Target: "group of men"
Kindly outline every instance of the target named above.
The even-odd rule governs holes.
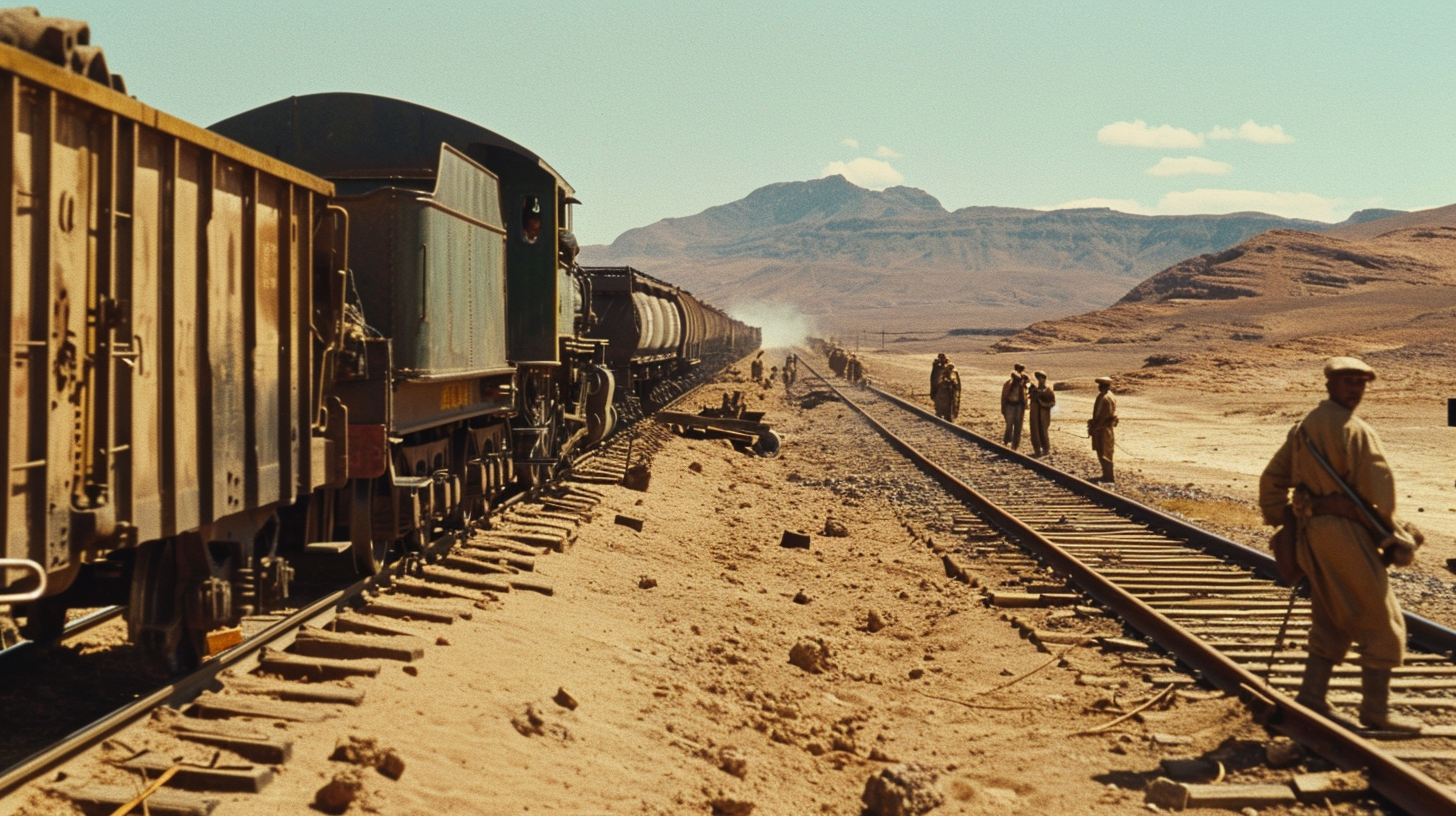
[[[772,366],[766,375],[764,371],[763,351],[759,351],[750,364],[750,379],[755,383],[765,388],[772,388],[779,380],[781,376],[785,387],[791,386],[797,380],[797,357],[794,353],[787,356],[782,370],[777,366]]]
[[[1361,668],[1359,723],[1374,730],[1420,732],[1422,722],[1390,711],[1391,672],[1404,663],[1406,632],[1403,614],[1390,586],[1388,566],[1410,564],[1425,538],[1414,525],[1397,516],[1394,478],[1375,430],[1353,414],[1376,373],[1369,365],[1354,357],[1334,357],[1323,365],[1327,398],[1294,426],[1260,477],[1260,500],[1264,523],[1292,530],[1296,559],[1311,600],[1312,621],[1307,643],[1308,656],[1296,702],[1323,715],[1330,712],[1327,696],[1334,669],[1354,648]],[[1017,448],[1024,416],[1030,413],[1034,455],[1044,455],[1049,448],[1046,433],[1055,396],[1043,372],[1036,372],[1034,386],[1019,363],[1002,387],[1003,444]],[[1103,474],[1091,481],[1112,482],[1117,408],[1110,377],[1097,377],[1098,393],[1087,428]],[[939,417],[954,420],[959,402],[960,377],[942,353],[932,366],[932,394]],[[944,411],[943,403],[954,392],[956,407]]]
[[[828,361],[830,368],[833,373],[846,379],[852,383],[857,383],[864,378],[864,372],[863,365],[855,353],[846,350],[836,345],[828,355]]]

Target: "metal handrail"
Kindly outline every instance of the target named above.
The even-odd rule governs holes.
[[[30,591],[19,593],[10,593],[0,594],[0,604],[7,604],[24,603],[36,600],[44,596],[47,588],[47,575],[43,566],[37,562],[28,559],[18,558],[0,558],[0,569],[11,568],[27,569],[35,572],[38,579],[38,586]]]

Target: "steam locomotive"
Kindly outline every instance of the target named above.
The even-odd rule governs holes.
[[[292,577],[289,559],[311,546],[348,550],[355,571],[372,575],[394,553],[474,522],[502,497],[543,484],[612,432],[618,416],[641,414],[759,345],[760,333],[676,287],[627,268],[582,270],[571,230],[574,190],[548,163],[524,147],[473,123],[413,103],[360,94],[322,94],[284,99],[202,129],[150,108],[112,88],[121,82],[74,73],[69,57],[0,45],[0,136],[9,140],[0,168],[12,204],[0,223],[11,248],[0,281],[11,308],[0,311],[13,362],[0,371],[10,411],[9,433],[0,438],[4,475],[0,604],[11,604],[26,636],[41,643],[59,638],[68,608],[126,604],[129,636],[161,670],[179,671],[214,650],[208,636],[284,599]]]

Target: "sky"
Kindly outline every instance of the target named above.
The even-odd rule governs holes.
[[[71,0],[41,4],[42,14],[86,19],[112,70],[125,76],[129,93],[150,105],[203,126],[290,95],[348,90],[408,99],[475,122],[533,149],[577,189],[576,233],[583,244],[608,243],[625,230],[738,200],[763,185],[839,174],[871,190],[902,184],[927,191],[949,208],[1106,206],[1147,215],[1253,211],[1333,222],[1363,208],[1423,209],[1456,202],[1456,3],[1439,2],[1122,2],[874,2],[696,2],[503,2],[198,0]]]

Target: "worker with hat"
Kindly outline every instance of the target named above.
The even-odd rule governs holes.
[[[1034,449],[1033,456],[1041,457],[1049,454],[1049,425],[1052,408],[1056,405],[1055,391],[1047,383],[1047,374],[1043,371],[1036,371],[1034,375],[1036,382],[1031,386],[1028,394],[1031,441]]]
[[[1001,408],[1005,424],[1003,435],[1003,445],[1008,445],[1014,450],[1018,448],[1025,414],[1027,407],[1027,394],[1029,377],[1025,373],[1025,366],[1017,362],[1014,366],[1013,373],[1003,385],[1001,396]]]
[[[1113,459],[1115,444],[1115,428],[1119,422],[1115,397],[1111,390],[1112,379],[1104,376],[1094,379],[1099,389],[1099,393],[1094,402],[1092,418],[1088,421],[1087,428],[1094,451],[1101,466],[1101,478],[1095,477],[1089,481],[1109,483],[1114,482]]]
[[[1296,701],[1323,714],[1329,711],[1327,695],[1333,670],[1353,646],[1360,656],[1362,697],[1358,721],[1369,728],[1413,732],[1422,729],[1420,721],[1389,712],[1391,671],[1403,664],[1406,632],[1402,611],[1389,586],[1388,565],[1408,565],[1425,537],[1395,514],[1397,495],[1392,471],[1375,430],[1353,414],[1377,373],[1367,364],[1353,357],[1331,357],[1324,365],[1327,398],[1293,427],[1259,479],[1262,517],[1269,526],[1295,525],[1295,554],[1310,586],[1312,623],[1308,638],[1305,671]]]
[[[946,365],[949,361],[947,355],[943,353],[939,353],[932,364],[930,379],[930,397],[933,403],[936,400],[937,390],[940,383],[942,373]]]
[[[935,390],[934,403],[937,416],[951,422],[955,422],[958,416],[961,397],[961,380],[955,365],[947,360],[942,370]]]

